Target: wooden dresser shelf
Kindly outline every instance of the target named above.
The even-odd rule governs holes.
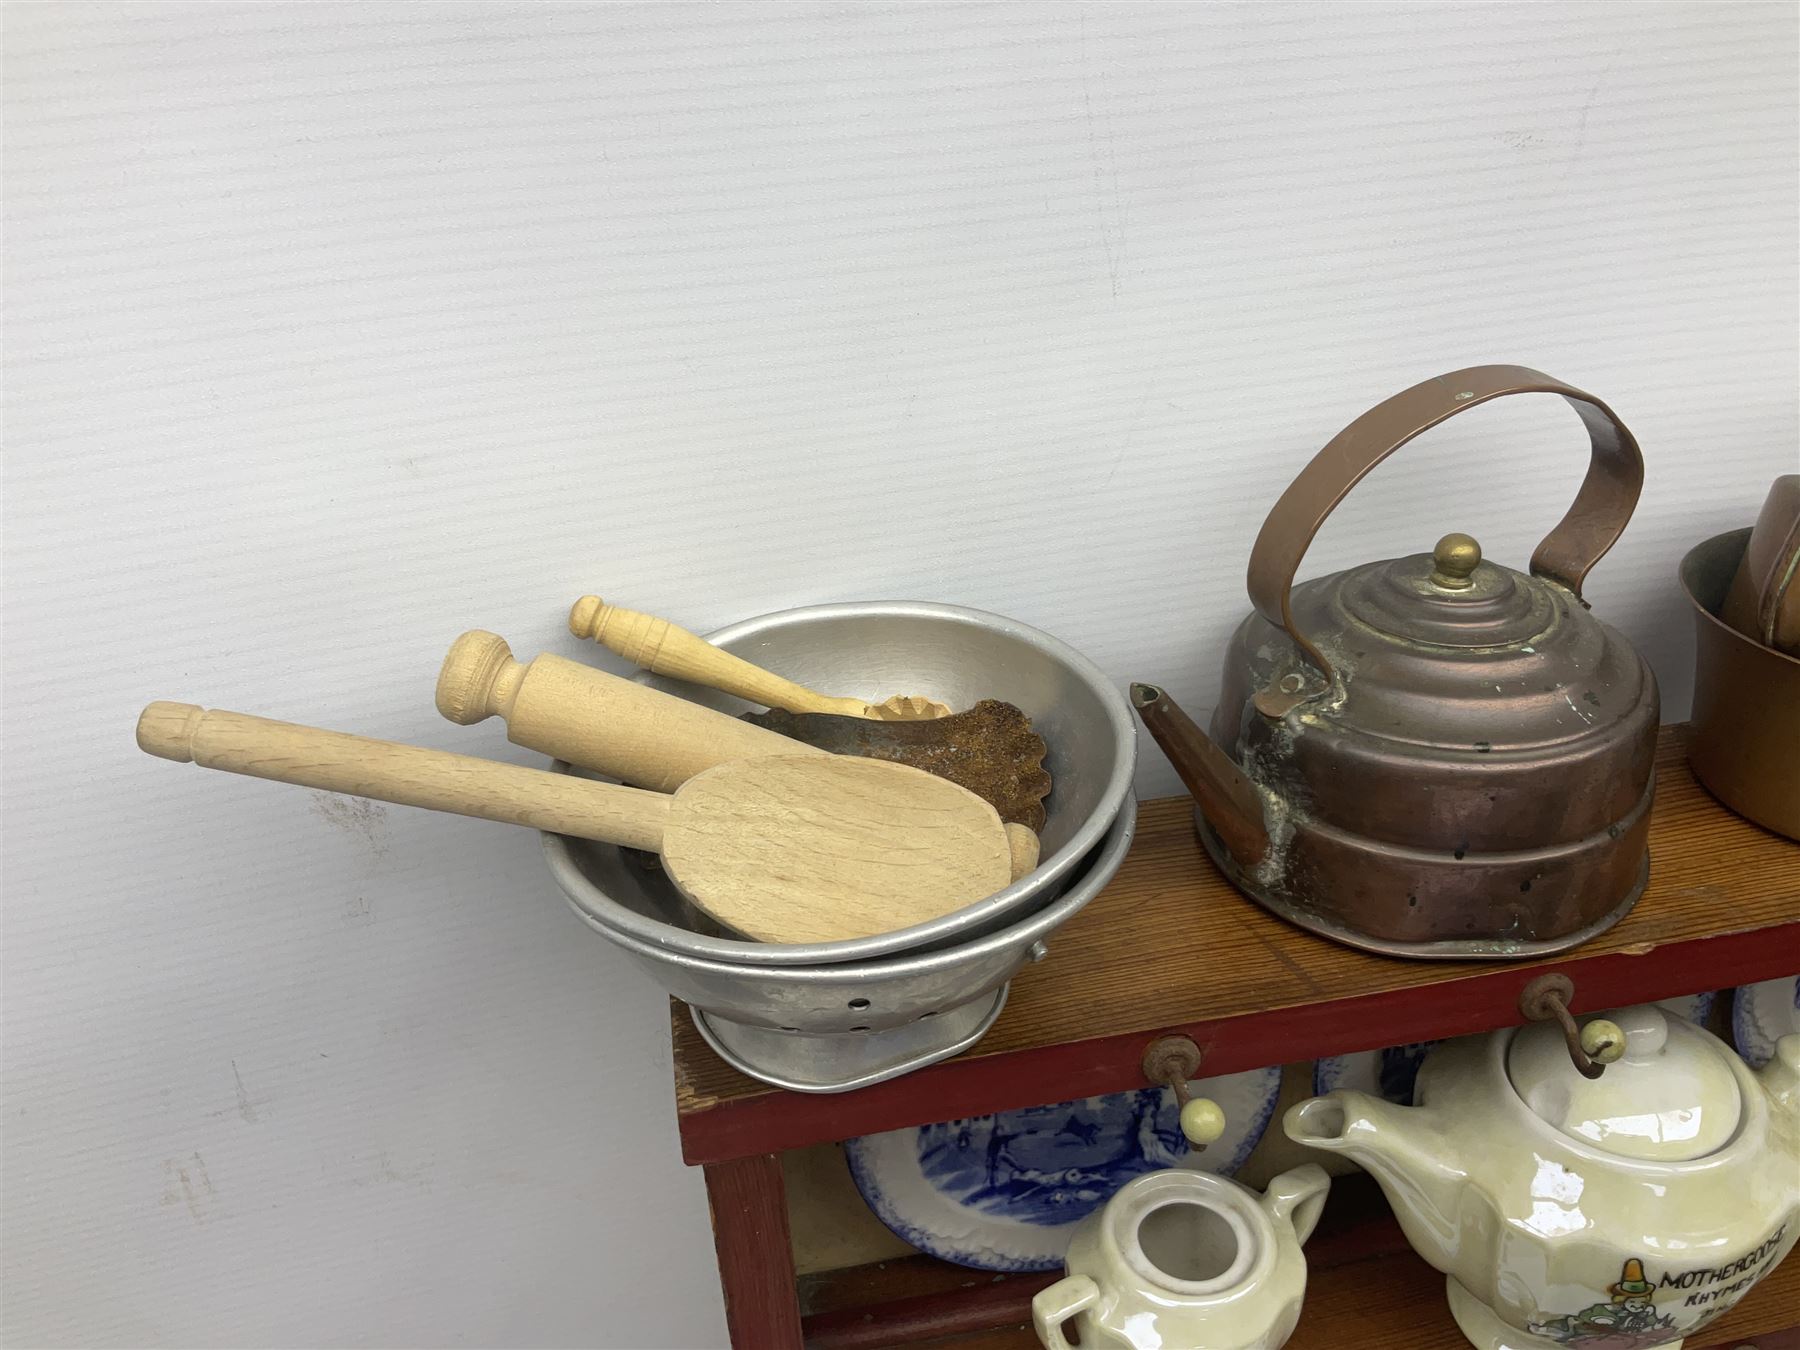
[[[1445,1299],[1443,1277],[1408,1249],[1311,1272],[1301,1322],[1284,1350],[1470,1350],[1450,1315]],[[987,1328],[907,1340],[886,1339],[880,1332],[886,1312],[877,1307],[833,1319],[808,1319],[807,1328],[822,1327],[824,1336],[807,1335],[806,1350],[1025,1350],[1042,1350],[1029,1319],[1029,1294],[1021,1291],[1003,1307],[1000,1298],[991,1299],[995,1318],[1007,1320]],[[1800,1350],[1800,1261],[1785,1261],[1728,1314],[1687,1341],[1687,1350]],[[960,1271],[961,1276],[983,1278],[979,1272]],[[852,1324],[862,1329],[860,1335],[846,1334]]]
[[[806,1350],[1041,1350],[1030,1320],[1030,1297],[1060,1277],[1060,1272],[999,1277],[919,1256],[801,1278],[800,1294]],[[1469,1350],[1447,1308],[1443,1277],[1412,1252],[1369,1177],[1339,1177],[1319,1229],[1307,1244],[1308,1284],[1301,1320],[1285,1350]],[[1691,1350],[1735,1350],[1748,1344],[1759,1350],[1800,1350],[1800,1260],[1787,1260],[1761,1282],[1742,1302],[1687,1342]]]
[[[1674,997],[1800,974],[1800,846],[1736,817],[1713,800],[1690,774],[1683,728],[1664,728],[1659,747],[1649,886],[1630,914],[1609,932],[1562,956],[1533,961],[1415,962],[1364,953],[1303,932],[1269,915],[1223,882],[1198,844],[1189,798],[1145,802],[1125,865],[1106,889],[1048,941],[1049,958],[1017,975],[1003,1014],[977,1046],[946,1062],[849,1094],[805,1095],[772,1088],[734,1071],[705,1046],[683,1007],[672,1004],[676,1101],[684,1157],[705,1169],[731,1341],[740,1350],[867,1350],[900,1344],[944,1350],[1022,1350],[1037,1343],[1027,1323],[1030,1296],[1053,1276],[992,1276],[917,1256],[796,1278],[781,1152],[858,1135],[1143,1087],[1143,1050],[1161,1034],[1189,1035],[1204,1052],[1202,1077],[1516,1025],[1520,990],[1537,974],[1556,969],[1572,978],[1577,1012]],[[1464,1344],[1445,1308],[1442,1278],[1410,1251],[1367,1177],[1337,1181],[1325,1222],[1308,1247],[1312,1278],[1293,1350],[1442,1350]],[[1717,1324],[1690,1342],[1690,1350],[1800,1350],[1800,1261],[1788,1260]]]
[[[1145,802],[1129,857],[1115,879],[1088,907],[1048,939],[1049,957],[1016,976],[1002,1017],[979,1044],[954,1059],[853,1093],[819,1096],[776,1090],[730,1068],[704,1044],[681,1005],[673,1007],[674,1071],[683,1153],[690,1164],[719,1163],[877,1131],[1142,1087],[1140,1060],[1148,1041],[1166,1032],[1189,1035],[1203,1048],[1207,1075],[1485,1030],[1518,1022],[1517,996],[1528,979],[1549,968],[1571,975],[1577,1011],[1684,995],[1800,972],[1800,846],[1730,814],[1698,785],[1685,762],[1685,728],[1662,730],[1648,889],[1625,921],[1568,954],[1539,961],[1414,962],[1361,952],[1292,928],[1243,897],[1222,880],[1197,842],[1189,798]]]

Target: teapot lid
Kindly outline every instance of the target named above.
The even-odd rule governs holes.
[[[1533,1023],[1515,1032],[1506,1057],[1507,1074],[1516,1092],[1534,1113],[1560,1131],[1622,1157],[1663,1161],[1691,1160],[1715,1152],[1733,1138],[1744,1106],[1737,1079],[1724,1055],[1704,1033],[1653,1005],[1642,1005],[1607,1014],[1625,1033],[1625,1053],[1597,1079],[1586,1079],[1574,1067],[1561,1028],[1550,1022]]]

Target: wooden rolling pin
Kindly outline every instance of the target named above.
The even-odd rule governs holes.
[[[767,756],[720,765],[690,779],[673,796],[417,747],[178,703],[149,704],[138,721],[137,741],[146,752],[178,762],[659,851],[674,886],[719,922],[760,940],[789,943],[825,942],[874,936],[950,914],[1006,887],[1010,877],[1009,841],[993,808],[974,794],[923,771],[881,761],[826,755]]]
[[[921,697],[897,696],[875,705],[856,698],[828,696],[745,661],[666,619],[604,603],[600,597],[589,595],[576,600],[569,614],[570,633],[596,642],[651,672],[716,689],[761,705],[798,714],[819,713],[875,720],[921,720],[948,714],[948,707]]]
[[[469,726],[496,714],[505,720],[511,742],[644,788],[669,793],[695,775],[722,763],[768,755],[829,754],[821,749],[609,673],[546,652],[527,663],[517,662],[503,637],[473,629],[453,642],[441,669],[436,690],[436,707],[450,721]],[[1015,881],[1035,868],[1042,848],[1037,835],[1026,826],[1006,824]]]
[[[496,715],[504,719],[512,742],[654,791],[670,792],[701,771],[721,763],[765,755],[826,752],[689,701],[553,654],[542,654],[528,663],[517,662],[503,637],[475,629],[458,637],[445,658],[436,687],[436,707],[450,721],[469,726]]]

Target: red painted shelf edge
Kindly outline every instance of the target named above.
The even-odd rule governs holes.
[[[1545,969],[1564,971],[1575,981],[1577,1011],[1698,993],[1793,974],[1800,943],[1800,911],[1791,922],[1664,944],[1640,953],[1627,950],[1566,957],[1408,988],[1302,1004],[1226,1018],[990,1055],[963,1056],[856,1092],[820,1096],[778,1091],[679,1116],[683,1157],[691,1166],[840,1140],[879,1131],[1144,1087],[1140,1064],[1145,1045],[1158,1034],[1189,1034],[1206,1054],[1204,1073],[1218,1074],[1390,1045],[1463,1035],[1516,1024],[1518,991]]]

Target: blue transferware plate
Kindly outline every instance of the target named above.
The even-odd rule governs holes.
[[[1180,1132],[1173,1091],[1153,1088],[865,1136],[844,1143],[853,1179],[873,1212],[901,1238],[925,1253],[957,1264],[993,1271],[1037,1271],[1061,1268],[1074,1227],[1135,1176],[1157,1169],[1182,1166],[1228,1175],[1244,1163],[1267,1128],[1281,1087],[1279,1066],[1196,1081],[1192,1092],[1216,1100],[1226,1113],[1226,1134],[1200,1154],[1190,1153]]]
[[[1733,1038],[1739,1053],[1750,1066],[1760,1068],[1773,1056],[1775,1042],[1784,1035],[1800,1033],[1800,976],[1783,978],[1740,987],[1735,992],[1733,1006]]]
[[[1399,1045],[1378,1050],[1324,1058],[1317,1061],[1314,1070],[1314,1094],[1319,1095],[1341,1088],[1353,1089],[1399,1104],[1411,1104],[1418,1070],[1427,1052],[1439,1042],[1429,1041]],[[1659,1001],[1659,1006],[1696,1024],[1703,1024],[1710,1012],[1717,994],[1709,992],[1696,995]]]

